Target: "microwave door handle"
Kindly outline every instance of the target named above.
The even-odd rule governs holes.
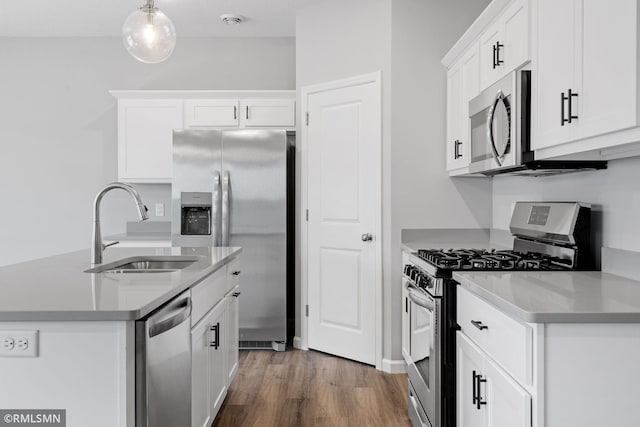
[[[498,91],[492,106],[489,112],[489,119],[487,123],[487,131],[491,145],[492,153],[495,159],[499,166],[502,166],[502,161],[499,156],[497,151],[495,139],[493,131],[493,124],[496,117],[496,110],[500,102],[503,102],[504,96],[502,91]]]
[[[230,202],[229,198],[230,186],[230,175],[229,171],[224,171],[222,183],[222,246],[228,246],[229,242],[229,233],[230,211]]]
[[[212,222],[213,246],[220,246],[220,235],[219,231],[220,227],[220,191],[221,193],[220,184],[220,172],[216,171],[214,174],[213,197],[212,212]]]

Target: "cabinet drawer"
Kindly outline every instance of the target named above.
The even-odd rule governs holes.
[[[240,277],[241,273],[240,264],[240,258],[236,258],[232,260],[227,264],[227,273],[228,277],[227,290],[228,291],[232,289],[240,283]]]
[[[457,320],[464,334],[473,341],[488,354],[511,375],[520,382],[524,384],[531,384],[532,375],[533,339],[533,332],[531,327],[512,318],[464,288],[458,287],[457,310]]]
[[[185,126],[190,127],[210,127],[233,126],[238,126],[239,122],[239,111],[238,100],[234,99],[196,99],[194,100],[185,100],[184,108],[185,118]]]
[[[220,268],[194,287],[192,290],[192,307],[191,326],[195,325],[203,316],[223,298],[227,290],[226,281],[226,272],[225,268]]]

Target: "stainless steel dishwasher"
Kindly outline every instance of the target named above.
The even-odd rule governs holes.
[[[136,427],[178,427],[191,425],[191,340],[190,329],[191,305],[190,290],[178,296],[147,318],[136,322]]]

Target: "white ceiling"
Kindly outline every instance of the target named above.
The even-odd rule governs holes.
[[[174,21],[178,37],[291,37],[295,36],[295,8],[314,0],[156,0],[156,5]],[[143,4],[145,0],[0,0],[0,36],[38,36],[42,37],[105,36],[119,36],[123,22],[132,11]],[[241,25],[232,26],[222,23],[219,16],[226,13],[240,14],[247,18]]]

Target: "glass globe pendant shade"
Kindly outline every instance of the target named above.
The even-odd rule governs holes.
[[[123,25],[122,34],[124,45],[128,52],[134,57],[140,61],[146,63],[158,63],[167,59],[173,51],[176,43],[176,33],[175,28],[171,20],[155,6],[153,0],[147,0],[146,4],[133,12],[128,16]]]

